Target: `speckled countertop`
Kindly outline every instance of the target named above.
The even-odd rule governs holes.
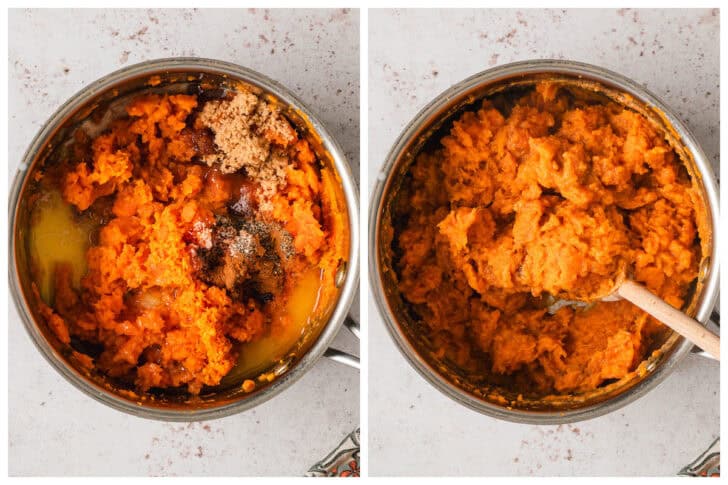
[[[147,59],[176,56],[200,56],[230,61],[258,70],[292,89],[320,118],[344,148],[358,179],[359,133],[359,16],[356,10],[287,11],[283,10],[150,10],[126,11],[10,10],[9,15],[9,173],[12,178],[24,151],[41,125],[63,101],[90,82],[121,67]],[[359,425],[359,374],[353,369],[324,359],[283,394],[246,413],[205,423],[175,424],[148,421],[118,413],[86,397],[59,376],[36,351],[11,304],[8,326],[9,350],[9,437],[8,460],[11,475],[301,475]],[[358,342],[344,329],[333,346],[358,353]]]
[[[456,82],[482,70],[513,61],[537,58],[562,58],[601,65],[641,82],[675,109],[693,131],[717,170],[719,159],[719,17],[716,10],[582,10],[404,11],[376,10],[369,13],[370,44],[369,119],[369,180],[372,184],[387,151],[405,124],[431,99]],[[719,432],[719,363],[690,355],[664,383],[639,400],[607,416],[569,426],[537,426],[506,423],[475,413],[453,402],[425,382],[398,353],[372,302],[370,306],[369,459],[371,475],[672,475],[706,449]]]

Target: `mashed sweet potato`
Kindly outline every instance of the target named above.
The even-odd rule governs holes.
[[[69,344],[87,355],[88,364],[108,377],[143,392],[153,388],[180,387],[195,395],[205,386],[216,386],[236,365],[239,343],[255,341],[265,335],[273,320],[286,322],[286,300],[301,277],[314,269],[321,272],[320,290],[315,291],[324,298],[333,295],[335,267],[348,249],[343,235],[344,215],[336,205],[330,170],[321,164],[310,146],[277,110],[248,92],[201,103],[194,95],[140,95],[126,105],[126,114],[94,139],[79,131],[67,157],[48,167],[44,180],[46,190],[58,190],[79,216],[101,221],[86,255],[87,269],[78,288],[72,281],[74,268],[65,264],[55,267],[53,302],[40,302],[41,313],[61,344]],[[265,114],[265,129],[256,130],[260,120],[251,113],[229,111],[227,118],[211,117],[209,105],[219,111],[243,98]],[[224,132],[228,145],[236,142],[236,133],[244,132],[246,144],[238,145],[234,154],[227,153],[221,137]],[[247,161],[254,148],[256,154],[255,171],[235,161]]]
[[[410,169],[409,178],[396,203],[394,251],[400,291],[426,325],[439,355],[466,369],[481,370],[504,378],[516,389],[535,394],[591,391],[607,380],[618,379],[634,370],[666,332],[664,327],[628,302],[596,302],[584,309],[565,306],[550,314],[547,309],[553,297],[582,301],[610,293],[621,268],[671,304],[679,308],[697,274],[701,253],[696,223],[697,198],[685,167],[660,133],[642,115],[607,100],[596,101],[563,86],[543,82],[517,95],[502,94],[484,101],[478,110],[463,112],[436,148],[421,153]]]

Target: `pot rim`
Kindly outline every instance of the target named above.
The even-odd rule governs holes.
[[[718,225],[718,188],[710,162],[690,130],[656,95],[634,81],[613,71],[594,65],[575,61],[548,59],[538,59],[509,63],[479,72],[455,84],[438,95],[416,114],[401,131],[380,168],[369,206],[369,268],[371,289],[381,316],[396,347],[414,369],[429,383],[448,397],[474,411],[506,421],[529,424],[564,424],[595,418],[614,411],[638,399],[660,384],[691,351],[693,344],[679,336],[669,356],[632,387],[606,400],[578,408],[559,411],[536,411],[508,408],[482,400],[453,384],[423,359],[401,330],[387,299],[382,282],[383,276],[379,258],[380,249],[379,238],[383,197],[393,179],[393,169],[397,161],[423,123],[442,109],[453,99],[468,91],[511,76],[545,73],[554,73],[585,77],[618,88],[663,113],[669,124],[678,132],[685,147],[692,155],[704,186],[713,241],[709,267],[704,279],[704,286],[695,318],[703,324],[707,323],[718,296],[718,246],[716,229]]]
[[[75,387],[98,401],[120,411],[140,417],[166,421],[197,421],[221,418],[250,409],[276,396],[303,376],[323,355],[339,332],[355,296],[359,280],[359,229],[358,190],[350,166],[342,148],[306,104],[280,83],[252,69],[229,62],[199,57],[176,57],[149,60],[119,69],[92,82],[75,93],[55,111],[41,127],[29,145],[16,172],[10,191],[9,206],[9,260],[13,262],[9,267],[10,289],[16,308],[31,339],[36,347],[53,368]],[[120,397],[84,376],[62,359],[56,349],[46,341],[29,311],[29,304],[20,286],[16,257],[15,236],[17,229],[16,215],[20,196],[25,185],[32,165],[40,150],[63,122],[95,96],[131,78],[171,72],[189,72],[217,73],[255,85],[272,94],[283,103],[294,108],[304,115],[329,155],[339,176],[346,201],[349,224],[349,250],[346,275],[333,311],[316,339],[293,367],[260,391],[217,407],[206,407],[195,409],[148,407]]]

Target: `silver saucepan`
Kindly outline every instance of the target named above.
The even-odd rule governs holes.
[[[661,346],[641,367],[641,371],[589,393],[576,396],[552,396],[541,399],[517,397],[507,400],[494,387],[479,383],[453,365],[436,358],[421,330],[422,322],[412,315],[397,288],[396,274],[392,265],[393,204],[409,167],[430,136],[469,106],[490,95],[514,87],[527,87],[539,80],[550,80],[587,89],[640,112],[666,134],[667,139],[685,163],[696,187],[706,202],[708,212],[702,237],[703,258],[696,287],[685,310],[704,324],[710,318],[718,293],[718,249],[714,236],[718,223],[718,193],[715,178],[709,161],[688,129],[659,99],[637,83],[618,74],[592,65],[567,61],[537,60],[505,65],[479,73],[454,85],[432,101],[411,120],[394,144],[383,165],[371,200],[369,225],[370,231],[369,261],[372,291],[387,328],[397,347],[409,362],[429,383],[457,402],[477,411],[497,418],[521,423],[556,424],[589,419],[615,410],[645,394],[667,377],[694,346],[673,332]]]
[[[277,395],[301,377],[323,356],[358,367],[358,358],[328,347],[344,323],[358,337],[358,324],[346,316],[358,286],[358,206],[357,187],[342,149],[314,114],[301,101],[282,85],[252,70],[233,64],[215,60],[195,58],[174,58],[148,61],[119,70],[88,85],[60,107],[43,126],[30,145],[16,175],[10,192],[9,213],[11,233],[9,249],[10,269],[10,287],[21,318],[32,340],[40,352],[55,369],[82,392],[113,408],[146,418],[176,421],[192,421],[217,418],[247,410]],[[329,311],[307,330],[286,358],[271,365],[268,371],[276,376],[271,382],[258,387],[252,393],[246,393],[237,385],[202,393],[198,396],[162,394],[149,397],[118,389],[101,376],[90,375],[72,364],[67,351],[54,344],[52,335],[33,304],[27,236],[30,215],[29,196],[33,182],[32,172],[64,142],[78,125],[91,116],[100,116],[114,101],[137,92],[152,90],[159,92],[187,93],[202,85],[207,89],[233,89],[240,84],[275,101],[284,113],[311,143],[322,161],[334,169],[340,181],[340,197],[348,219],[349,253],[340,263],[336,280],[338,293]]]

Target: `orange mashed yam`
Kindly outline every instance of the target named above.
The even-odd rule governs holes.
[[[516,96],[500,95],[484,101],[479,109],[463,113],[437,147],[418,155],[397,202],[394,248],[400,291],[429,329],[438,355],[466,369],[484,372],[518,391],[536,394],[584,392],[629,374],[667,334],[662,325],[628,302],[595,302],[583,310],[565,306],[549,314],[550,297],[587,301],[610,292],[621,267],[626,267],[629,275],[674,306],[682,307],[690,285],[697,277],[701,253],[696,223],[701,205],[687,172],[666,140],[643,116],[610,101],[595,102],[571,89],[541,82],[531,90]]]
[[[62,344],[80,342],[93,358],[93,366],[104,374],[143,392],[153,388],[186,387],[187,392],[198,394],[204,386],[216,386],[237,362],[236,343],[253,341],[263,336],[273,313],[280,311],[299,274],[320,266],[327,278],[322,284],[333,288],[333,269],[344,246],[332,228],[342,226],[341,214],[331,213],[332,204],[321,183],[328,176],[306,141],[296,134],[284,140],[272,136],[268,142],[288,158],[285,189],[271,195],[272,212],[256,211],[255,188],[260,182],[241,173],[224,174],[201,161],[215,151],[212,132],[193,123],[200,107],[194,95],[142,95],[129,102],[125,116],[111,123],[111,127],[93,140],[78,132],[70,157],[55,168],[57,189],[80,213],[91,212],[103,221],[86,256],[88,267],[79,289],[72,288],[70,267],[59,264],[55,274],[55,296],[52,306],[41,303],[41,313]],[[290,238],[293,251],[281,249]],[[215,247],[221,240],[228,246]],[[231,212],[234,205],[241,214]]]

